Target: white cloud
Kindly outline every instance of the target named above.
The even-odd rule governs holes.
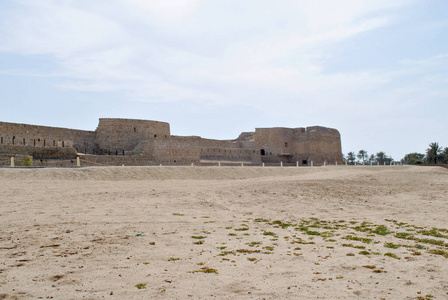
[[[402,2],[346,0],[342,1],[284,1],[275,3],[255,1],[240,2],[217,1],[212,4],[196,0],[189,1],[177,0],[173,1],[115,0],[97,7],[88,1],[63,1],[41,0],[37,1],[21,1],[20,9],[14,10],[0,30],[0,37],[4,42],[0,50],[31,55],[52,55],[63,71],[62,81],[57,84],[58,88],[91,91],[119,91],[127,93],[131,98],[142,101],[189,101],[193,99],[224,104],[238,103],[243,99],[238,96],[238,89],[245,89],[241,94],[252,93],[262,90],[268,94],[280,90],[285,97],[285,104],[292,97],[313,97],[316,103],[330,103],[328,96],[337,97],[341,100],[359,92],[377,88],[390,80],[372,71],[326,73],[324,61],[333,55],[329,47],[357,35],[391,24],[391,16],[383,12],[404,4]],[[251,98],[245,97],[246,104],[262,107],[272,100],[262,97]]]

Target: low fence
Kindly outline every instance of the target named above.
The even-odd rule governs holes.
[[[103,160],[94,155],[90,156],[79,156],[75,159],[67,159],[63,160],[59,159],[55,160],[45,160],[39,159],[35,160],[31,159],[31,163],[24,164],[24,156],[15,155],[11,156],[2,155],[0,158],[0,167],[63,167],[61,168],[82,167],[109,166],[205,166],[212,166],[225,167],[227,166],[256,167],[321,167],[330,166],[330,164],[325,163],[321,165],[314,164],[312,160],[308,165],[300,165],[298,161],[295,163],[255,163],[247,161],[201,161],[200,163],[182,164],[162,164],[136,157],[132,160],[128,159]],[[380,166],[379,164],[359,164],[349,165],[345,164],[344,166],[351,167],[362,166],[371,167]],[[401,165],[401,163],[392,163],[391,166]],[[435,165],[447,168],[448,168],[448,165]],[[335,163],[331,165],[332,166],[336,166],[339,164]],[[384,163],[382,166],[387,166]]]

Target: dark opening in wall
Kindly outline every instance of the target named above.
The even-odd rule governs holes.
[[[62,147],[65,147],[65,144],[63,140],[62,143]]]
[[[288,148],[288,144],[289,143],[285,142],[285,148]]]
[[[27,139],[23,138],[23,145],[26,145],[26,140]]]
[[[44,140],[44,148],[46,145],[46,140]]]
[[[265,151],[266,150],[262,149],[261,148],[260,153],[263,157],[264,156],[266,155]]]
[[[307,160],[303,160],[302,163],[303,165],[307,165]]]
[[[156,136],[158,135],[154,134],[154,138],[158,137]]]
[[[33,144],[34,142],[34,146],[36,146],[36,139],[34,139]]]
[[[134,127],[134,132],[137,132],[136,127]]]
[[[1,137],[1,144],[3,144],[3,137]]]
[[[53,140],[53,147],[57,146],[56,145],[55,140]]]
[[[15,136],[13,136],[12,141],[13,146],[15,143]]]

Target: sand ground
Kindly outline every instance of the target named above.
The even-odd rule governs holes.
[[[249,167],[118,167],[67,169],[0,169],[0,299],[221,299],[448,299],[448,169],[433,167],[356,167],[329,167],[271,168]]]

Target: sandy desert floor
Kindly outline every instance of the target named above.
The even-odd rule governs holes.
[[[448,169],[436,167],[361,167],[327,167],[274,168],[246,167],[115,167],[68,169],[0,169],[0,299],[241,299],[448,299]]]

